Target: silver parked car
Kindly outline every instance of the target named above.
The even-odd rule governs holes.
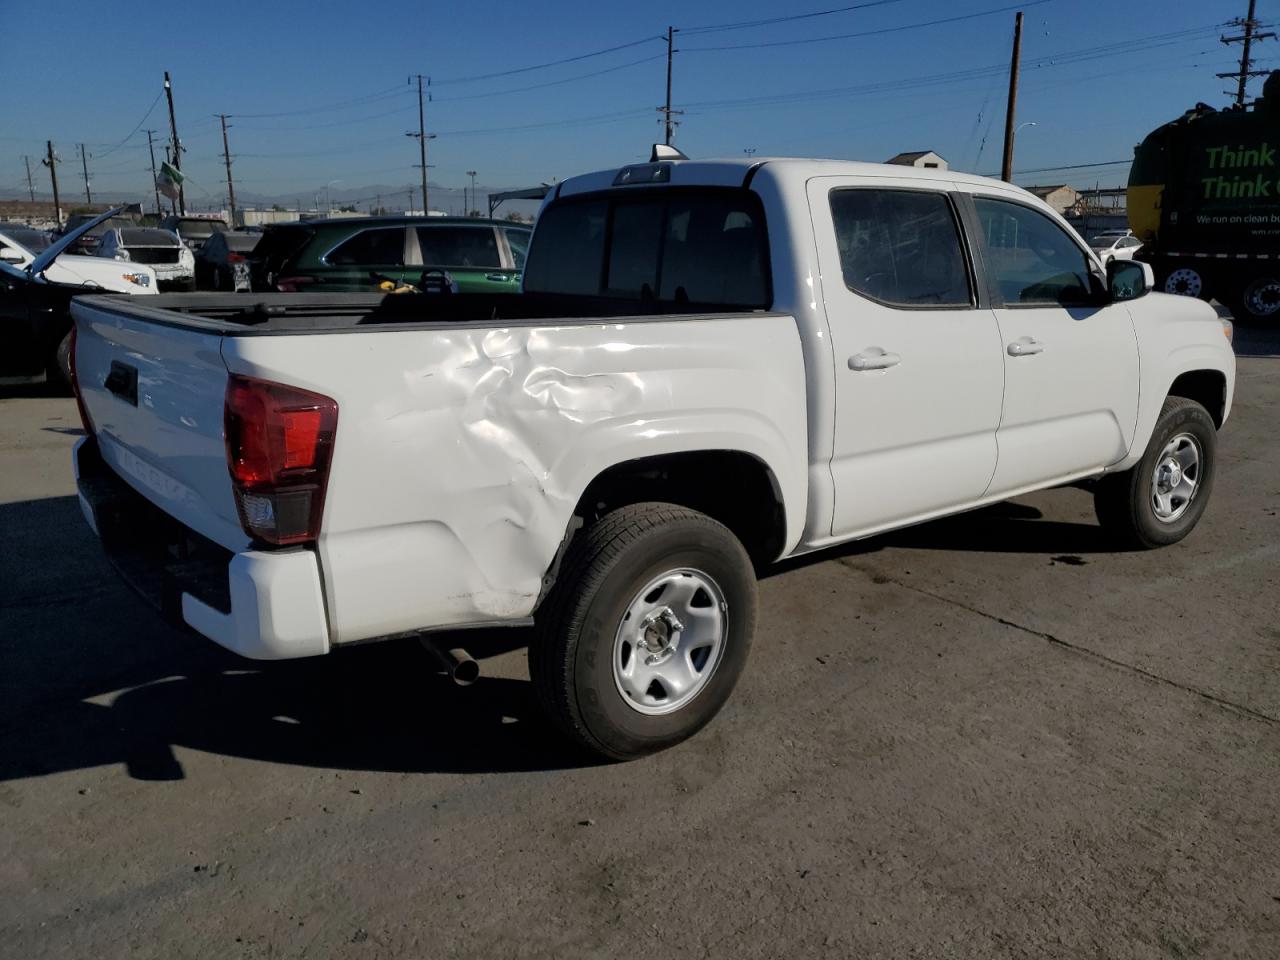
[[[1110,260],[1131,260],[1142,245],[1140,240],[1128,231],[1109,231],[1099,233],[1089,240],[1089,245],[1099,257],[1104,265]]]
[[[97,256],[145,264],[154,268],[160,290],[195,290],[195,262],[193,253],[174,232],[158,228],[136,227],[120,227],[107,230],[97,249]]]

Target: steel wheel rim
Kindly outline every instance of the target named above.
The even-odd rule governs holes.
[[[1270,279],[1254,282],[1246,291],[1244,297],[1248,309],[1253,315],[1261,317],[1269,317],[1280,311],[1280,280]]]
[[[635,594],[625,609],[614,639],[612,666],[615,685],[624,702],[634,711],[651,716],[670,714],[684,707],[705,689],[722,660],[728,634],[728,609],[722,589],[707,573],[691,568],[677,568],[657,575]]]
[[[1164,523],[1172,523],[1182,517],[1194,499],[1200,487],[1203,453],[1199,441],[1189,433],[1180,433],[1171,438],[1163,449],[1154,467],[1151,480],[1151,499],[1153,511],[1157,519]]]
[[[1203,287],[1202,279],[1198,272],[1189,268],[1180,268],[1171,273],[1165,283],[1165,292],[1171,294],[1198,297],[1202,291]]]

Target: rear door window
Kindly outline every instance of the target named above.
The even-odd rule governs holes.
[[[832,192],[830,201],[844,281],[850,290],[889,305],[909,307],[967,307],[972,305],[971,288],[958,226],[947,196],[938,192],[885,189],[845,189]]]
[[[765,224],[758,199],[747,190],[710,188],[691,190],[668,188],[560,201],[547,206],[539,218],[525,271],[524,289],[529,292],[764,310],[771,306]]]
[[[423,266],[501,268],[501,262],[496,235],[492,227],[448,226],[418,226],[416,230]]]
[[[363,230],[337,246],[325,256],[324,260],[331,265],[338,266],[363,265],[404,266],[404,227],[387,228]]]

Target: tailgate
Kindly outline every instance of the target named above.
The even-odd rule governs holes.
[[[76,377],[105,462],[144,497],[189,528],[230,550],[240,550],[249,542],[239,523],[226,457],[223,433],[224,396],[228,373],[220,354],[221,338],[217,333],[167,325],[130,311],[127,304],[117,309],[73,301],[72,313],[77,328]]]

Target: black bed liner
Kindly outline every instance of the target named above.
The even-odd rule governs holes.
[[[235,337],[271,335],[336,333],[373,328],[428,328],[479,326],[520,326],[562,321],[573,323],[660,320],[676,316],[710,319],[770,312],[725,305],[667,303],[542,294],[416,294],[302,293],[222,294],[167,294],[143,298],[81,297],[75,302],[91,307],[159,324]]]

